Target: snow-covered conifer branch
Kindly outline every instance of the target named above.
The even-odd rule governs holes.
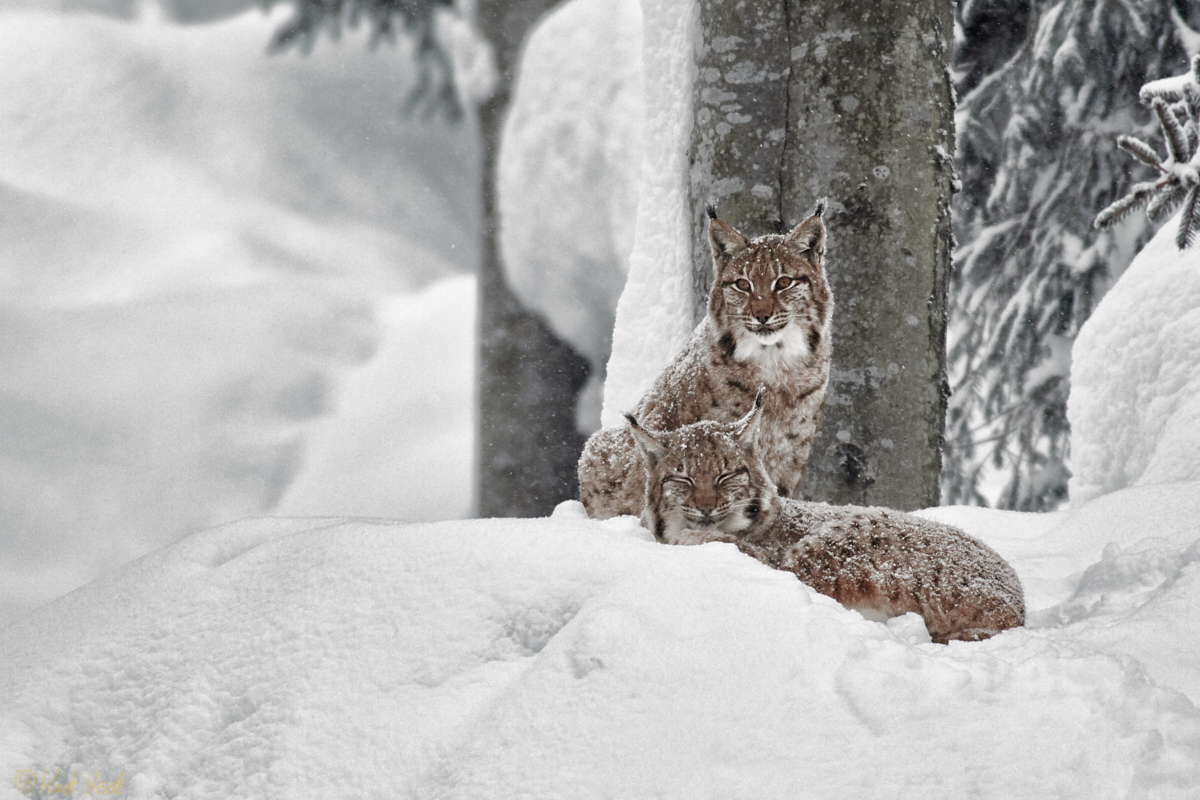
[[[1106,208],[1096,218],[1096,227],[1107,228],[1124,218],[1134,210],[1146,204],[1154,195],[1157,190],[1156,182],[1141,182],[1133,186],[1129,194]]]
[[[1146,215],[1154,222],[1159,222],[1182,202],[1183,206],[1176,242],[1180,250],[1190,246],[1200,228],[1200,88],[1200,55],[1193,59],[1191,72],[1173,78],[1149,83],[1142,87],[1140,98],[1152,107],[1163,133],[1166,144],[1166,159],[1160,158],[1153,148],[1132,136],[1119,136],[1118,145],[1144,163],[1161,172],[1158,181],[1137,183],[1126,196],[1107,207],[1097,215],[1094,225],[1098,228],[1109,228],[1136,208],[1146,203]]]
[[[1188,194],[1181,217],[1180,226],[1176,238],[1177,247],[1181,250],[1192,245],[1197,229],[1200,224],[1200,186],[1194,186]]]
[[[1118,137],[1117,145],[1149,166],[1156,168],[1161,168],[1162,162],[1151,146],[1134,137],[1123,135]]]

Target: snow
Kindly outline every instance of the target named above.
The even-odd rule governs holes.
[[[404,48],[367,48],[365,29],[316,46],[311,55],[266,56],[266,45],[283,17],[252,11],[204,26],[170,24],[148,3],[137,20],[15,9],[0,4],[0,366],[0,625],[134,558],[214,524],[272,511],[282,499],[290,513],[385,513],[401,520],[444,519],[469,514],[472,283],[459,277],[475,263],[478,171],[473,127],[427,124],[401,115],[412,73]],[[410,478],[418,469],[429,484],[415,492]]]
[[[380,303],[378,314],[382,344],[374,357],[346,379],[337,401],[338,413],[315,422],[310,429],[305,469],[294,479],[271,512],[281,515],[336,515],[375,516],[401,520],[431,520],[464,518],[473,514],[472,436],[474,429],[474,337],[475,279],[467,275],[444,280],[414,295],[395,295]],[[447,328],[441,324],[448,315],[465,308],[469,311],[463,324]]]
[[[606,427],[622,424],[622,413],[633,409],[659,373],[682,348],[692,330],[690,259],[690,212],[688,198],[688,150],[691,132],[692,52],[699,7],[694,0],[643,0],[643,72],[645,107],[642,164],[634,241],[626,284],[617,306],[612,355],[608,363],[601,422]]]
[[[632,518],[588,521],[577,503],[563,503],[552,518],[407,524],[368,519],[254,519],[208,530],[146,556],[0,630],[0,798],[20,797],[7,780],[26,770],[50,780],[56,770],[112,782],[123,774],[128,797],[314,796],[365,793],[412,797],[824,797],[887,791],[888,797],[1189,797],[1200,782],[1200,676],[1194,651],[1200,596],[1200,485],[1135,488],[1070,512],[1040,515],[957,507],[928,512],[962,525],[1007,556],[1030,588],[1031,623],[982,643],[930,645],[919,618],[872,622],[721,543],[682,548],[657,544]]]
[[[1200,249],[1178,250],[1174,241],[1178,217],[1165,223],[1097,307],[1078,335],[1072,354],[1072,387],[1067,410],[1072,432],[1072,448],[1070,494],[1075,503],[1131,486],[1200,480],[1200,348]]]
[[[636,217],[643,117],[641,10],[638,0],[573,0],[556,7],[531,34],[523,50],[516,87],[505,123],[497,169],[497,185],[503,261],[510,285],[526,306],[543,314],[555,332],[589,360],[593,368],[576,416],[580,430],[589,433],[599,427],[601,399],[617,304],[625,282]]]
[[[303,58],[261,59],[273,22],[253,13],[203,28],[0,11],[0,251],[4,256],[0,380],[2,574],[0,632],[0,800],[35,781],[44,797],[68,783],[120,783],[122,796],[196,798],[330,796],[627,798],[924,797],[1191,798],[1200,784],[1200,504],[1196,253],[1175,251],[1169,223],[1103,301],[1072,352],[1075,481],[1071,509],[1043,515],[951,506],[920,513],[961,527],[1008,558],[1025,586],[1029,624],[981,643],[931,644],[918,617],[872,622],[723,544],[665,547],[629,518],[593,522],[571,501],[545,519],[416,522],[466,513],[474,282],[460,275],[475,233],[465,198],[438,182],[474,181],[454,131],[406,129],[371,93],[396,101],[402,53],[368,55],[350,41]],[[684,188],[694,6],[690,0],[646,0],[646,142],[628,285],[619,302],[604,421],[632,406],[691,330]],[[306,516],[250,518],[182,536],[225,519],[270,513]]]

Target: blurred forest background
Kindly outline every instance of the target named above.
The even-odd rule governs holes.
[[[477,30],[464,14],[426,2],[430,26],[380,38],[379,21],[312,37],[268,55],[269,45],[297,17],[287,2],[265,11],[248,0],[0,0],[0,494],[0,624],[122,563],[204,527],[255,514],[359,515],[418,521],[475,513],[476,268],[502,251],[508,272],[482,291],[509,291],[525,322],[560,342],[582,398],[577,409],[554,410],[575,447],[599,422],[599,389],[629,248],[639,149],[636,2],[559,4],[536,31],[530,26],[551,3],[529,3],[514,30],[498,18]],[[1145,81],[1182,72],[1200,45],[1198,0],[962,0],[956,8],[957,169],[963,188],[953,208],[956,243],[949,326],[950,397],[942,501],[1028,510],[1052,510],[1068,500],[1069,438],[1065,415],[1071,343],[1092,308],[1154,230],[1139,214],[1111,231],[1094,231],[1091,219],[1149,171],[1115,149],[1119,132],[1154,141],[1156,126],[1136,95]],[[498,252],[488,254],[483,230],[505,217],[506,201],[529,221],[502,229]],[[499,197],[482,197],[486,157],[497,157]],[[514,92],[507,117],[486,117],[497,91]],[[480,143],[503,132],[509,162]],[[510,87],[522,51],[538,65]]]

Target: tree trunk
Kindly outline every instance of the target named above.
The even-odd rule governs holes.
[[[479,108],[479,124],[483,147],[482,172],[482,248],[478,279],[477,440],[477,514],[482,517],[547,515],[557,503],[577,496],[575,469],[585,439],[575,428],[575,405],[590,368],[586,360],[558,338],[540,317],[524,309],[505,283],[499,247],[495,175],[501,134],[512,91],[521,45],[535,24],[558,0],[481,0],[476,18],[481,32],[494,46],[499,78],[494,96]]]
[[[836,503],[875,504],[907,509],[937,505],[946,401],[945,352],[946,290],[951,261],[950,202],[953,178],[954,108],[949,71],[952,0],[879,0],[870,4],[844,0],[749,0],[734,13],[717,3],[702,3],[695,92],[691,187],[696,230],[693,264],[698,297],[710,286],[712,270],[701,217],[704,200],[711,196],[720,203],[722,217],[752,234],[776,231],[799,222],[822,196],[829,198],[827,268],[835,299],[833,366],[822,425],[808,468],[804,496]]]

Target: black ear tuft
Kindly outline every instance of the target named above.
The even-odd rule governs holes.
[[[632,414],[626,412],[624,415],[630,425],[629,429],[638,450],[642,452],[652,467],[668,450],[658,438],[659,434],[648,430],[640,425]]]
[[[826,207],[827,199],[823,197],[818,199],[815,210],[813,216],[819,217],[823,217]]]
[[[710,219],[717,219],[717,205],[714,199],[710,198],[707,202],[705,208],[707,215]]]
[[[752,450],[756,443],[758,423],[761,418],[763,401],[767,389],[763,386],[758,389],[754,402],[750,411],[734,424],[733,433],[738,442],[747,448]]]
[[[748,243],[745,237],[729,225],[713,216],[708,223],[708,237],[714,260],[714,266],[718,275],[727,263],[745,249]]]
[[[813,214],[789,232],[785,238],[785,243],[807,257],[813,265],[819,267],[823,266],[823,259],[825,250],[826,232],[820,213],[824,208],[818,205],[818,213]]]

